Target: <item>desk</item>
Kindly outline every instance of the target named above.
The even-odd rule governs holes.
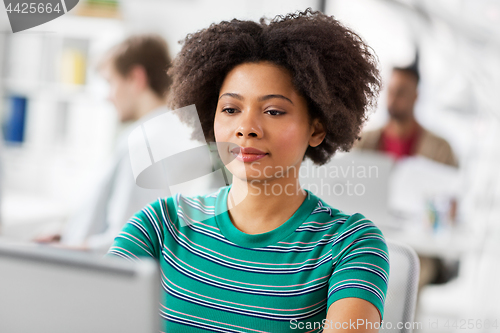
[[[481,244],[481,240],[475,237],[471,237],[471,233],[461,228],[454,229],[442,234],[434,234],[421,230],[397,227],[393,225],[378,225],[385,237],[408,245],[414,249],[419,255],[431,257],[435,257],[448,260],[459,260],[464,254],[479,251]]]
[[[29,241],[44,232],[55,231],[60,229],[63,225],[66,219],[69,210],[59,202],[41,196],[29,195],[22,193],[6,193],[2,198],[1,208],[2,212],[2,217],[0,233],[2,237],[19,241]]]

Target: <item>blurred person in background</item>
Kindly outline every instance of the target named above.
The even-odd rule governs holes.
[[[407,156],[420,155],[440,163],[456,167],[458,164],[450,145],[447,141],[435,134],[422,127],[417,121],[414,114],[414,107],[418,97],[418,85],[420,77],[416,63],[411,66],[403,68],[399,67],[394,68],[388,85],[387,107],[389,115],[389,120],[387,124],[381,128],[373,131],[364,132],[361,136],[361,140],[356,144],[357,148],[364,149],[381,151],[391,154],[397,158]]]
[[[136,185],[131,165],[128,148],[128,137],[131,131],[143,122],[168,111],[165,103],[171,80],[165,73],[171,65],[171,60],[165,40],[156,35],[140,35],[130,37],[114,47],[102,58],[98,67],[99,71],[109,84],[109,99],[115,106],[121,124],[128,124],[117,139],[116,147],[102,173],[76,213],[68,221],[61,233],[40,237],[36,240],[40,242],[58,243],[65,247],[106,252],[116,236],[130,217],[146,205],[160,197],[167,197],[171,195],[168,189],[155,190],[142,188]]]
[[[374,150],[387,153],[399,159],[409,156],[418,155],[449,166],[458,167],[457,160],[448,142],[444,139],[426,129],[417,122],[414,113],[414,107],[418,97],[418,86],[420,79],[418,67],[418,54],[415,61],[410,67],[394,67],[388,84],[387,106],[389,117],[388,123],[381,128],[371,131],[367,131],[361,134],[361,139],[355,144],[356,148],[366,150]],[[419,289],[423,286],[430,283],[443,283],[449,280],[456,272],[457,268],[456,263],[445,264],[441,259],[419,255],[421,269],[420,272]]]

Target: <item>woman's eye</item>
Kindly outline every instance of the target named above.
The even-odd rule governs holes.
[[[269,111],[265,111],[267,112],[271,115],[276,116],[280,115],[285,114],[285,112],[274,110],[267,110]]]
[[[225,112],[229,114],[234,114],[237,110],[233,108],[225,108],[221,111],[224,112]]]

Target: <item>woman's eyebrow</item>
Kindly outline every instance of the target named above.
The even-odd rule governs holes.
[[[226,93],[222,94],[219,98],[219,101],[222,97],[227,96],[231,97],[241,100],[245,99],[240,95],[236,93]]]
[[[283,99],[290,102],[293,106],[295,104],[288,98],[282,95],[278,94],[269,94],[271,95],[266,95],[259,98],[259,101],[263,101],[274,98],[278,98]]]
[[[278,94],[269,94],[271,95],[266,95],[261,97],[257,100],[262,101],[268,100],[274,98],[278,98],[283,99],[289,102],[293,105],[295,104],[288,98],[282,95]],[[219,101],[222,97],[226,96],[235,98],[239,100],[244,100],[243,96],[240,95],[236,93],[224,93],[219,97]]]

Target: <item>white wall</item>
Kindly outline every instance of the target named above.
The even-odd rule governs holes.
[[[189,0],[183,1],[177,0],[124,0],[122,4],[123,12],[127,25],[128,32],[132,33],[147,31],[157,31],[163,34],[170,46],[173,55],[177,53],[181,47],[177,42],[184,39],[186,35],[207,27],[212,23],[217,23],[223,20],[230,20],[234,18],[258,20],[262,16],[272,17],[276,15],[303,10],[309,7],[318,10],[319,1],[308,0],[275,1],[253,0],[220,0],[216,1],[204,0]]]

